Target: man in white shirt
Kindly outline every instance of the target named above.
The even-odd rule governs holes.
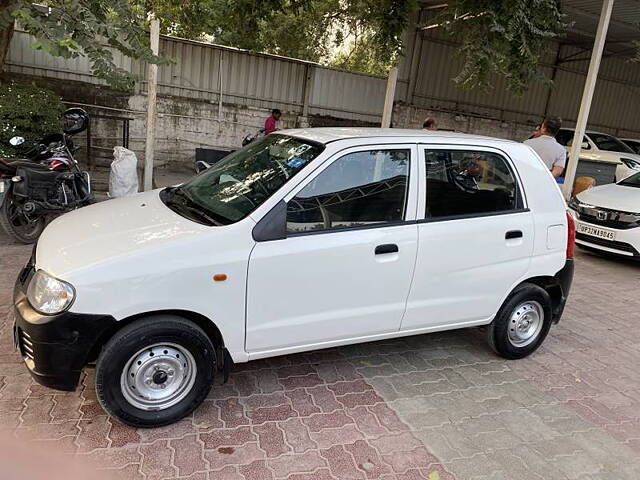
[[[560,117],[547,117],[535,131],[533,137],[523,142],[533,148],[547,166],[555,178],[562,176],[565,167],[567,154],[565,148],[557,142],[555,138],[561,127],[562,123]]]

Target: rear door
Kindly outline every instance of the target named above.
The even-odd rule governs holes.
[[[500,151],[484,147],[458,146],[422,146],[420,168],[421,192],[418,226],[418,253],[414,278],[402,326],[403,330],[484,323],[493,317],[506,295],[527,271],[533,249],[534,229],[532,213],[528,210],[518,177],[510,159]]]

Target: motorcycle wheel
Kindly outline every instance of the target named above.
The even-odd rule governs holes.
[[[0,210],[0,223],[6,232],[20,243],[31,244],[36,242],[45,227],[46,223],[44,216],[38,216],[34,218],[30,218],[23,213],[20,203],[16,201],[14,195],[8,194],[4,201]]]

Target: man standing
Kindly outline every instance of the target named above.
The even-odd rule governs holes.
[[[427,118],[423,123],[423,130],[433,131],[437,130],[437,124],[434,118]]]
[[[277,130],[277,123],[281,116],[281,111],[278,109],[273,109],[271,114],[266,120],[264,126],[264,134],[266,135],[273,132]]]
[[[561,176],[565,168],[567,153],[563,146],[558,143],[555,138],[561,127],[562,123],[560,117],[548,117],[535,129],[533,137],[523,142],[533,148],[549,169],[554,177],[557,178]]]

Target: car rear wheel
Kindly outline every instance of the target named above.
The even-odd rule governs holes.
[[[524,283],[517,287],[507,299],[492,322],[487,330],[488,343],[498,355],[508,359],[516,359],[526,357],[535,351],[542,343],[548,334],[552,320],[552,303],[548,293],[539,286],[528,283]]]
[[[159,315],[136,321],[116,333],[105,346],[100,355],[96,367],[96,390],[100,404],[110,414],[126,424],[137,427],[157,427],[172,423],[191,413],[204,399],[212,386],[216,364],[216,353],[213,345],[203,330],[188,320],[168,315]]]

